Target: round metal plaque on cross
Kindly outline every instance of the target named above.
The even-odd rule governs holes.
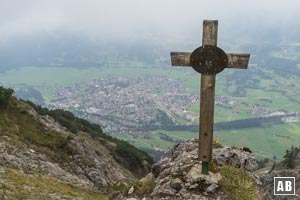
[[[194,50],[191,55],[190,60],[191,65],[195,71],[196,71],[202,74],[210,75],[214,75],[222,71],[227,67],[228,63],[228,59],[226,54],[221,48],[211,45],[205,45],[207,46],[202,46]]]

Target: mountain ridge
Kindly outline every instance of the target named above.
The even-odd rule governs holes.
[[[37,199],[46,198],[50,198],[54,192],[58,198],[73,199],[87,198],[94,199],[84,195],[84,194],[99,198],[105,193],[111,191],[115,184],[126,183],[134,181],[138,177],[143,176],[148,170],[153,161],[148,155],[123,141],[112,138],[103,134],[100,127],[95,125],[90,124],[86,121],[75,117],[72,124],[67,126],[73,128],[72,131],[57,122],[64,120],[67,125],[73,114],[61,110],[51,111],[38,106],[33,106],[39,108],[38,112],[26,103],[18,100],[15,97],[8,95],[1,104],[0,121],[0,150],[1,154],[0,161],[0,172],[1,170],[0,182],[4,185],[0,193],[4,198],[33,197]],[[8,90],[9,89],[0,88],[0,99]],[[51,183],[62,185],[61,190],[51,186]],[[57,114],[56,120],[45,113],[54,115],[53,113]],[[44,116],[38,113],[44,111]],[[57,120],[59,116],[63,116],[63,118]],[[75,192],[77,191],[84,191],[81,193]],[[37,188],[41,189],[38,193]],[[49,187],[46,186],[49,181]],[[19,177],[16,181],[15,177]]]

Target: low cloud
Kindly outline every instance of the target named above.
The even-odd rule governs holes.
[[[198,34],[202,27],[202,19],[219,19],[224,31],[229,35],[231,31],[239,30],[246,31],[258,31],[272,27],[276,30],[285,32],[292,31],[298,32],[300,3],[295,0],[278,1],[264,0],[254,0],[250,1],[230,0],[225,1],[213,0],[189,0],[185,1],[173,0],[128,0],[124,1],[116,0],[28,0],[24,1],[10,0],[0,0],[0,38],[11,38],[43,32],[49,32],[59,30],[65,30],[89,36],[103,38],[119,38],[123,39],[130,38],[147,36],[147,34],[155,34],[167,37],[179,35],[178,36],[188,37],[192,34]]]

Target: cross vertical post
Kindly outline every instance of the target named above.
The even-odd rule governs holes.
[[[202,161],[202,174],[208,174],[209,168],[209,163],[207,163],[211,160],[212,150],[211,145],[213,142],[213,135],[214,115],[215,93],[215,79],[216,75],[214,74],[209,75],[201,74],[200,102],[199,137],[199,151],[198,153],[199,157]],[[209,45],[213,46],[217,46],[217,37],[218,21],[214,21],[210,22],[208,21],[204,21],[203,26],[203,32],[202,45],[205,49],[205,46]]]
[[[196,49],[192,53],[184,52],[171,52],[171,58],[172,66],[192,66],[197,72],[201,73],[200,105],[199,145],[198,157],[202,162],[202,174],[209,174],[209,163],[212,159],[214,116],[215,94],[215,84],[216,74],[222,71],[226,68],[234,68],[247,69],[250,56],[250,54],[227,54],[221,49],[217,47],[218,21],[216,20],[203,20],[203,29],[202,46]]]

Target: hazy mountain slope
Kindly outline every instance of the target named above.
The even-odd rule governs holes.
[[[75,199],[81,197],[85,199],[102,198],[96,193],[108,191],[114,184],[132,181],[139,175],[143,175],[147,170],[148,162],[152,162],[150,158],[146,154],[123,142],[108,137],[103,139],[101,129],[92,133],[91,124],[82,125],[87,121],[82,120],[79,124],[80,119],[74,117],[73,124],[73,128],[78,124],[77,130],[73,129],[73,133],[58,123],[51,117],[47,115],[41,116],[31,107],[26,103],[18,101],[14,97],[10,97],[7,103],[1,101],[0,110],[0,172],[0,182],[2,186],[0,192],[3,197],[12,198],[29,197],[39,199],[48,198],[57,196],[66,199]],[[63,110],[59,114],[66,123],[71,122],[67,112],[63,117]],[[131,149],[131,159],[127,159],[128,155],[122,155],[128,153],[128,149]],[[5,89],[1,88],[0,93],[0,100],[2,99]],[[122,150],[123,148],[125,152],[118,152]],[[139,157],[134,153],[139,153]],[[137,162],[132,163],[133,159]]]
[[[43,35],[25,36],[21,38],[17,38],[12,41],[8,41],[4,44],[0,45],[0,57],[1,61],[0,66],[0,72],[25,66],[39,66],[43,67],[47,66],[56,67],[71,67],[82,68],[100,66],[108,66],[116,64],[121,65],[131,65],[137,63],[143,66],[157,64],[156,62],[162,64],[166,64],[165,60],[160,60],[162,55],[167,56],[168,50],[161,44],[153,44],[151,40],[149,41],[132,42],[124,41],[110,41],[110,42],[98,40],[94,41],[94,40],[74,33],[64,32],[55,32],[51,33],[46,33]]]

